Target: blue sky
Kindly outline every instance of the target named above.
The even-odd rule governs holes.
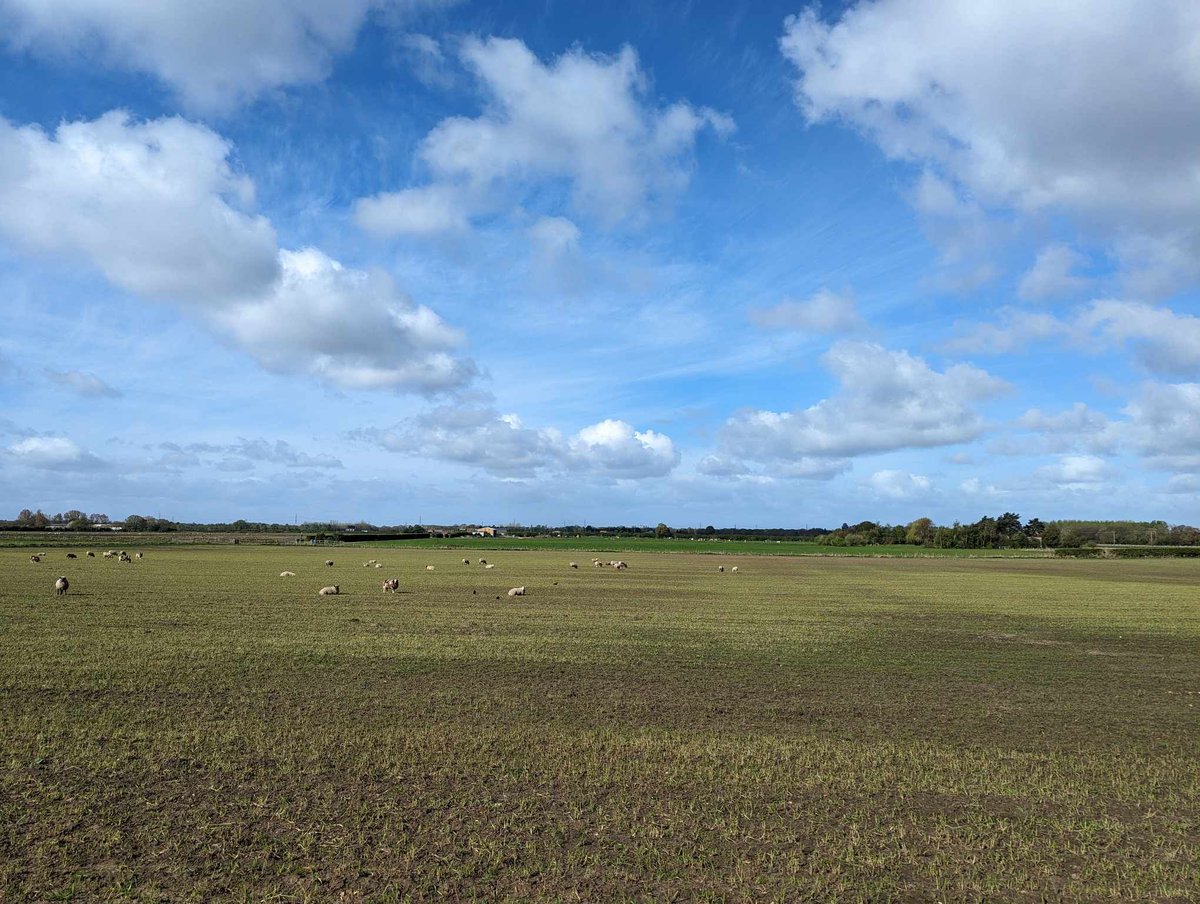
[[[752,3],[489,4],[430,0],[225,0],[204,4],[123,0],[0,0],[0,391],[0,506],[198,519],[811,525],[930,516],[945,522],[1009,510],[1031,517],[1159,518],[1194,523],[1200,482],[1200,10],[1188,0],[1152,4],[982,1],[955,8],[930,0],[815,5]]]

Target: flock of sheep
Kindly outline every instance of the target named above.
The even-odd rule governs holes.
[[[133,560],[126,551],[108,550],[102,554],[103,558],[108,559],[116,558],[118,562],[132,562]],[[56,595],[64,595],[68,592],[70,585],[68,577],[59,575],[55,581],[54,588]],[[30,559],[31,563],[40,564],[44,559],[48,558],[48,554],[44,552],[31,554]],[[70,560],[74,560],[79,557],[74,553],[68,552],[65,557]],[[92,551],[87,551],[86,558],[95,558],[96,554]],[[145,555],[139,551],[135,555],[137,559],[142,559]]]
[[[594,557],[591,561],[594,567],[611,567],[617,570],[624,570],[629,567],[623,560],[603,561]],[[109,550],[102,554],[105,559],[115,558],[119,562],[132,562],[133,560],[125,551]],[[55,580],[54,588],[57,595],[66,595],[70,585],[67,576],[60,576]],[[382,581],[382,591],[394,593],[399,591],[399,579],[389,578]],[[340,595],[340,585],[335,584],[320,588],[318,596]],[[527,594],[527,587],[523,585],[508,590],[508,597],[523,596]],[[44,552],[30,555],[31,563],[39,563],[48,556]],[[374,559],[364,562],[364,567],[384,568],[383,564]],[[495,565],[480,557],[477,564],[486,569],[495,569]],[[288,570],[280,572],[280,577],[295,577],[295,572]],[[571,561],[568,567],[573,570],[578,570],[578,562]],[[328,559],[323,563],[327,567],[334,567],[334,560]],[[461,562],[465,566],[471,565],[470,559],[464,557]],[[78,559],[75,553],[66,553],[68,559]],[[89,558],[96,558],[95,552],[89,551],[85,554]],[[426,565],[426,571],[435,571],[435,565]],[[725,573],[725,565],[718,565],[718,572]],[[143,559],[143,552],[136,552],[136,559]],[[738,566],[732,566],[730,570],[734,573],[738,573]]]

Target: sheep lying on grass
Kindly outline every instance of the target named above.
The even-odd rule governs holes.
[[[510,589],[507,594],[509,597],[522,596],[526,595],[526,588],[524,585],[519,587],[515,587]]]
[[[321,595],[336,595],[340,594],[340,587],[336,585],[321,588],[318,592]]]
[[[295,576],[295,573],[291,571],[284,571],[280,573],[280,577],[288,577]]]

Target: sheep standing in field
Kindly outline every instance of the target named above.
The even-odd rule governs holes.
[[[519,587],[515,587],[510,589],[507,594],[509,597],[522,596],[526,595],[526,588],[524,585]]]
[[[77,559],[77,555],[73,553],[67,553],[66,556],[69,559]]]
[[[325,562],[325,566],[330,567],[334,566],[334,561],[332,560],[326,560]]]
[[[135,554],[136,559],[141,559],[144,557],[144,553],[140,551]]]
[[[467,557],[462,559],[462,564],[465,565],[470,565],[470,561]]]
[[[108,550],[103,553],[103,558],[107,559],[115,557],[116,553],[112,550]]]
[[[724,565],[719,565],[717,569],[719,573],[724,573],[725,569]]]
[[[623,570],[628,568],[627,564],[623,561],[619,560],[613,563],[613,567],[617,570]]]
[[[392,578],[391,579],[387,579],[382,582],[383,591],[393,593],[398,591],[399,585],[398,579]]]
[[[35,554],[30,556],[31,563],[40,563],[41,559],[39,555]]]
[[[118,555],[118,562],[125,563],[130,563],[133,561],[128,555],[128,554],[123,551]]]
[[[569,563],[569,567],[572,569],[578,569],[578,564],[573,561]]]
[[[54,585],[55,587],[56,595],[64,595],[67,593],[69,586],[69,580],[64,576],[59,576]]]
[[[336,595],[340,594],[340,589],[339,585],[334,585],[332,586],[327,586],[322,588],[318,591],[319,595]]]
[[[435,570],[435,566],[431,565],[427,565],[426,568],[427,571],[433,571]]]
[[[295,576],[294,572],[286,570],[280,573],[280,577],[288,577]]]
[[[384,567],[382,563],[375,563],[373,567],[377,569],[380,569]]]
[[[731,571],[731,573],[737,573],[740,567],[736,566],[732,566]]]
[[[92,551],[88,551],[85,555],[89,558],[95,558],[95,553]]]
[[[486,559],[481,558],[478,560],[478,564],[482,566],[486,566],[488,564],[486,560]]]

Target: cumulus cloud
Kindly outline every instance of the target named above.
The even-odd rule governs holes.
[[[1032,268],[1022,277],[1018,285],[1018,295],[1024,300],[1044,300],[1077,293],[1088,285],[1088,280],[1076,274],[1076,270],[1085,263],[1084,257],[1068,245],[1054,243],[1043,248],[1039,253]]]
[[[1046,482],[1066,488],[1077,488],[1102,483],[1109,479],[1114,473],[1112,466],[1102,458],[1090,455],[1061,455],[1056,462],[1038,469],[1035,473],[1036,477]]]
[[[624,421],[608,419],[587,427],[567,438],[555,428],[527,428],[516,415],[502,415],[485,406],[440,406],[388,429],[366,428],[351,432],[351,437],[393,451],[471,465],[500,477],[530,477],[542,471],[580,472],[593,476],[632,479],[666,475],[677,466],[680,456],[669,437],[651,430],[639,431]]]
[[[413,0],[255,0],[154,0],[0,0],[0,32],[12,50],[32,50],[49,56],[78,52],[113,67],[147,73],[162,79],[191,107],[209,111],[222,110],[268,91],[285,86],[320,81],[328,75],[334,57],[351,49],[358,31],[372,10],[400,12],[418,4]]]
[[[457,116],[443,120],[424,139],[418,153],[434,180],[429,184],[359,200],[355,213],[360,227],[377,234],[429,234],[437,228],[454,229],[506,190],[520,197],[522,189],[548,180],[566,180],[576,207],[609,225],[637,216],[653,199],[669,196],[686,184],[689,176],[689,159],[698,134],[707,127],[722,135],[734,129],[729,116],[680,102],[659,109],[648,98],[647,81],[634,50],[627,46],[614,56],[593,55],[576,48],[545,64],[518,39],[463,40],[459,55],[485,92],[488,106],[477,118]]]
[[[834,22],[822,21],[814,8],[787,20],[780,48],[797,69],[796,100],[810,122],[845,121],[869,136],[891,157],[930,167],[983,205],[1032,212],[1065,213],[1086,229],[1105,235],[1123,252],[1130,243],[1156,246],[1157,266],[1180,266],[1175,278],[1193,279],[1200,275],[1200,182],[1195,177],[1195,149],[1200,143],[1200,56],[1200,7],[1189,0],[1170,0],[1148,6],[1105,0],[1083,6],[1022,0],[980,0],[967,4],[947,4],[937,0],[883,0],[853,4]],[[1191,250],[1171,259],[1170,248]]]
[[[763,328],[794,330],[804,332],[826,334],[851,332],[863,328],[865,324],[858,312],[852,295],[834,293],[823,288],[805,300],[784,299],[773,307],[761,309],[751,309],[749,316],[752,323]]]
[[[1120,442],[1121,426],[1108,416],[1091,408],[1083,402],[1076,402],[1069,408],[1056,413],[1049,413],[1036,408],[1028,410],[1016,420],[1015,427],[1036,435],[1036,441],[1012,440],[1010,451],[1016,454],[1025,454],[1049,452],[1064,452],[1079,449],[1098,454],[1110,454],[1116,450]]]
[[[842,341],[823,356],[823,364],[839,380],[839,392],[805,409],[789,412],[750,410],[740,412],[728,420],[720,432],[720,454],[730,460],[766,463],[774,467],[810,460],[839,459],[912,447],[933,447],[969,441],[983,433],[986,424],[974,406],[1006,391],[1007,383],[967,364],[954,364],[942,372],[935,371],[923,360],[904,351],[890,351],[874,343]]]
[[[228,166],[229,143],[206,127],[174,117],[138,123],[118,109],[93,120],[60,124],[51,136],[36,126],[16,127],[0,117],[0,235],[27,251],[62,254],[91,262],[117,287],[143,296],[201,301],[263,290],[278,276],[275,232],[265,218],[243,210],[253,201],[253,184]]]
[[[926,495],[932,488],[932,482],[928,477],[899,470],[881,470],[875,472],[866,479],[865,484],[879,496],[891,499],[907,500]]]
[[[47,375],[53,382],[80,395],[88,397],[118,397],[122,394],[94,374],[77,371],[67,371],[63,372],[48,370]]]
[[[1150,382],[1142,387],[1137,398],[1130,402],[1123,412],[1128,418],[1128,431],[1134,448],[1154,467],[1177,471],[1192,472],[1200,470],[1200,383],[1163,384]]]
[[[474,365],[451,354],[463,341],[462,335],[426,306],[415,305],[383,272],[370,273],[347,268],[314,248],[296,252],[280,251],[281,276],[271,289],[260,297],[218,310],[212,317],[266,369],[280,373],[307,373],[351,389],[397,388],[432,393],[461,386],[475,375]]]
[[[230,144],[208,128],[177,118],[138,122],[116,110],[93,121],[61,124],[52,136],[35,127],[16,128],[0,118],[0,236],[24,250],[70,256],[92,264],[113,284],[138,296],[175,302],[237,343],[270,371],[313,375],[343,387],[433,392],[461,386],[475,376],[475,365],[454,355],[463,338],[428,308],[414,303],[385,275],[348,268],[315,249],[279,250],[269,221],[243,209],[253,202],[253,185],[229,167]]]
[[[106,467],[103,460],[64,437],[32,436],[20,440],[7,448],[7,455],[13,461],[38,469],[57,471],[94,471]]]
[[[1176,313],[1170,309],[1141,303],[1117,300],[1094,301],[1080,316],[1078,322],[1080,328],[1110,343],[1129,345],[1138,361],[1150,371],[1171,376],[1188,376],[1200,374],[1200,317]]]

